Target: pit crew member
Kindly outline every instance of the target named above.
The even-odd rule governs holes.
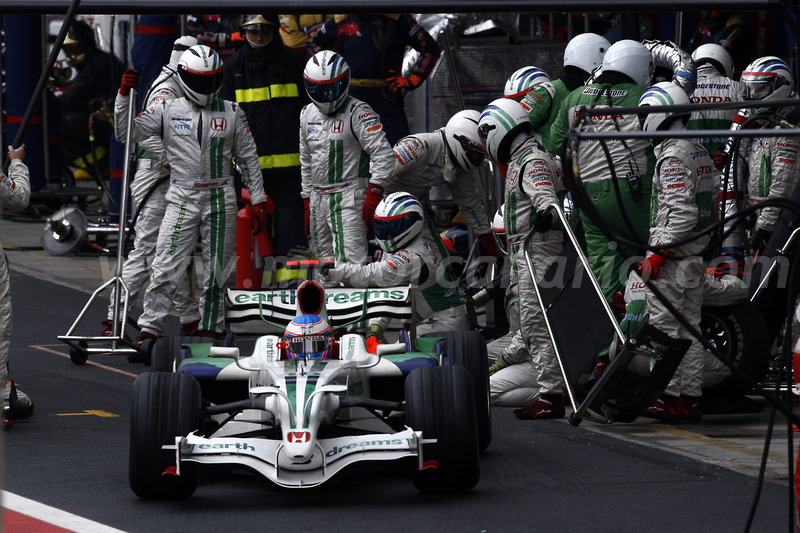
[[[437,331],[467,330],[469,326],[464,306],[461,301],[448,298],[445,293],[456,289],[445,285],[439,280],[443,275],[442,259],[421,234],[424,226],[424,214],[422,205],[417,198],[407,192],[394,192],[383,198],[376,208],[374,218],[375,237],[384,253],[380,260],[367,264],[361,264],[337,261],[330,270],[323,269],[326,281],[342,282],[353,287],[387,287],[412,284],[414,292],[415,310],[420,319],[416,327],[417,335]],[[379,335],[390,322],[386,318],[370,323],[372,333]]]
[[[199,238],[201,243],[203,271],[202,292],[200,298],[200,335],[219,336],[224,330],[223,287],[226,277],[226,263],[233,255],[237,206],[232,174],[233,160],[242,176],[243,185],[249,189],[252,204],[261,228],[265,228],[267,211],[256,147],[248,126],[246,115],[237,104],[217,97],[222,84],[222,63],[218,54],[205,45],[195,45],[183,53],[178,64],[179,79],[184,91],[184,97],[162,102],[141,113],[134,122],[133,140],[140,141],[154,135],[160,136],[171,168],[170,185],[166,195],[167,207],[160,229],[150,283],[144,298],[144,310],[139,319],[140,341],[160,335],[163,331],[163,320],[172,305],[172,295],[176,276],[184,271]],[[115,104],[119,119],[126,120],[129,96],[118,94]]]
[[[551,340],[547,332],[542,309],[534,288],[532,274],[527,264],[523,247],[525,237],[533,230],[528,249],[538,282],[542,279],[546,270],[560,254],[562,247],[562,231],[550,204],[559,202],[558,196],[562,191],[560,172],[555,160],[531,134],[531,125],[526,111],[520,104],[510,99],[502,98],[492,102],[481,114],[479,129],[489,155],[500,164],[508,166],[505,183],[504,221],[512,262],[512,269],[518,284],[520,324],[519,331],[527,350],[522,352],[519,359],[506,350],[491,368],[490,389],[501,386],[528,389],[538,385],[538,398],[528,405],[514,410],[515,415],[522,419],[561,418],[565,413],[563,395],[564,382]]]
[[[700,144],[687,139],[654,139],[656,160],[654,177],[649,244],[665,248],[660,254],[649,251],[640,265],[641,276],[652,281],[657,290],[699,331],[705,270],[702,254],[711,237],[697,235],[711,223],[713,214],[714,162]],[[702,394],[703,366],[703,347],[649,289],[646,299],[651,324],[671,337],[691,339],[692,343],[664,392],[646,412],[650,416],[667,421],[698,420],[702,417],[700,398]],[[640,99],[639,106],[688,105],[689,99],[684,90],[671,82],[660,82],[648,89]],[[648,132],[683,129],[690,113],[663,112],[659,113],[651,112],[644,118],[643,129]],[[689,242],[678,244],[691,237],[697,237]]]
[[[134,302],[145,283],[150,278],[150,270],[156,250],[158,232],[167,207],[166,194],[169,184],[169,166],[159,136],[155,135],[141,141],[138,148],[136,172],[130,186],[133,200],[138,210],[133,248],[126,258],[121,275],[128,289],[129,302]],[[177,71],[180,57],[188,48],[197,44],[197,38],[183,35],[174,41],[169,63],[163,66],[142,100],[146,109],[185,95]],[[188,276],[185,275],[176,282],[172,300],[181,325],[181,335],[192,335],[198,330],[200,315],[197,302],[192,296]],[[110,337],[113,331],[114,299],[116,295],[112,292],[106,319],[103,323],[103,334]],[[136,86],[137,77],[127,70],[122,77],[120,92],[125,95]],[[115,136],[123,143],[127,132],[127,121],[115,116]],[[120,305],[125,303],[121,296]]]
[[[367,236],[375,209],[383,195],[385,185],[394,167],[393,152],[386,138],[380,118],[370,106],[348,94],[350,73],[349,67],[340,55],[324,49],[310,58],[304,72],[305,87],[312,104],[307,104],[301,111],[300,128],[301,195],[305,203],[306,230],[312,251],[319,257],[334,258],[339,262],[365,263],[368,259]]]

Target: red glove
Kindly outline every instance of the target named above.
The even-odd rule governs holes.
[[[403,77],[397,70],[389,70],[391,76],[384,80],[389,84],[390,89],[394,92],[398,92],[402,89],[411,90],[417,88],[423,81],[422,77],[416,74],[411,74],[407,77]]]
[[[645,260],[637,263],[639,267],[640,276],[644,279],[657,280],[660,269],[667,260],[664,256],[656,254],[648,255]],[[662,251],[666,255],[671,255],[666,251]]]
[[[307,239],[310,235],[310,199],[307,198],[303,199],[304,207],[304,233]]]
[[[486,255],[496,257],[500,257],[501,254],[497,246],[494,238],[491,233],[487,233],[478,236],[479,243]]]
[[[268,196],[265,201],[252,205],[252,213],[256,223],[256,227],[253,233],[257,235],[262,231],[265,231],[267,227],[267,216],[273,213],[275,208],[274,204]]]
[[[369,229],[373,228],[373,218],[375,210],[382,198],[384,190],[382,186],[370,183],[368,189],[367,194],[362,209],[362,218]]]
[[[122,75],[119,91],[119,95],[127,96],[131,89],[136,89],[138,85],[138,72],[134,69],[126,69]]]

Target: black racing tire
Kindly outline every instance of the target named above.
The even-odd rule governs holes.
[[[219,341],[208,337],[196,336],[170,336],[157,339],[151,351],[150,363],[152,371],[174,372],[176,368],[176,363],[180,363],[181,358],[182,346],[188,344],[200,344],[204,343],[209,344],[218,345]]]
[[[751,379],[757,382],[763,379],[768,369],[771,345],[768,329],[763,317],[757,307],[748,301],[733,306],[706,306],[702,308],[701,319],[701,330],[704,336],[714,344],[719,352],[730,360]],[[743,379],[735,375],[727,376],[721,383],[708,388],[718,392],[737,393],[746,393],[750,388]]]
[[[71,345],[69,350],[70,360],[73,364],[79,366],[83,365],[87,362],[88,358],[88,341],[82,340],[78,342],[78,346]]]
[[[174,445],[176,436],[185,435],[200,427],[201,413],[201,399],[199,382],[192,376],[187,374],[160,372],[145,372],[134,381],[132,404],[129,449],[129,483],[132,490],[138,497],[145,499],[181,499],[191,497],[197,486],[197,471],[195,465],[187,462],[181,465],[181,476],[164,473],[175,466],[175,450],[162,449],[162,445]]]
[[[452,365],[458,365],[466,367],[472,378],[473,388],[475,395],[480,451],[487,450],[492,440],[491,402],[489,382],[488,359],[486,343],[480,332],[474,331],[452,331],[426,334],[425,337],[443,337],[446,343],[445,352],[447,364]]]
[[[414,470],[413,477],[414,484],[420,492],[448,493],[468,491],[476,485],[480,477],[479,462],[480,455],[472,379],[465,367],[455,366],[417,368],[409,374],[405,382],[406,422],[409,427],[422,432],[422,439],[436,439],[436,443],[422,444],[423,468]]]

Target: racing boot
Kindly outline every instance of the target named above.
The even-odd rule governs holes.
[[[199,329],[199,319],[189,322],[180,324],[179,335],[184,336],[197,336]]]
[[[127,354],[127,360],[132,363],[144,363],[149,364],[150,356],[150,352],[158,336],[147,331],[140,331],[136,347],[138,348],[136,353]]]
[[[651,406],[646,409],[643,415],[670,423],[674,423],[680,421],[681,417],[680,408],[680,399],[674,395],[661,394]],[[699,402],[698,407],[699,410]]]
[[[518,419],[540,419],[561,418],[565,415],[564,398],[562,393],[542,393],[533,403],[525,407],[513,410]]]
[[[698,421],[702,420],[702,411],[700,403],[700,397],[681,394],[679,398],[678,408],[680,417],[682,420],[691,421]]]

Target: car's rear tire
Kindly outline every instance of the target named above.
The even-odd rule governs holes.
[[[446,345],[447,364],[465,366],[471,375],[475,399],[480,450],[485,451],[490,446],[492,434],[491,413],[491,401],[489,383],[488,360],[486,343],[479,331],[453,331],[426,334],[425,337],[444,337]]]
[[[462,492],[472,489],[479,480],[479,450],[475,403],[471,377],[465,367],[455,366],[418,368],[410,373],[405,381],[406,422],[409,427],[422,432],[422,439],[436,439],[436,443],[422,445],[423,462],[422,469],[414,470],[413,483],[422,492]]]
[[[200,387],[195,377],[185,374],[161,372],[148,372],[139,376],[134,383],[131,415],[129,461],[129,484],[134,494],[145,499],[172,499],[187,498],[193,494],[197,485],[197,471],[192,463],[181,464],[181,475],[177,476],[174,471],[176,454],[174,450],[162,449],[162,445],[175,445],[175,436],[186,435],[200,426],[201,404]]]

